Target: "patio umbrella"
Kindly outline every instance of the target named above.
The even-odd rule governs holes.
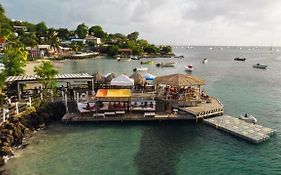
[[[133,79],[135,84],[142,85],[144,84],[146,80],[145,80],[144,76],[137,72],[133,73],[130,77],[132,79]]]
[[[105,79],[106,82],[109,83],[113,80],[111,79],[113,79],[117,76],[113,73],[111,73],[107,75]]]
[[[95,72],[97,73],[93,74],[94,80],[96,83],[105,83],[105,79],[106,80],[104,75],[99,72]]]
[[[164,84],[177,87],[190,86],[200,85],[204,85],[205,83],[205,81],[201,79],[190,75],[180,74],[173,74],[171,75],[156,77],[156,84]]]

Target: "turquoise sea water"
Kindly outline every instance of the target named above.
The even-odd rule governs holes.
[[[246,112],[254,115],[260,124],[276,129],[278,134],[267,142],[257,145],[252,144],[207,126],[191,122],[133,123],[121,123],[76,124],[66,125],[59,123],[53,124],[46,130],[37,132],[31,139],[30,144],[26,149],[17,151],[16,156],[5,165],[8,174],[17,175],[36,175],[103,174],[213,174],[281,174],[281,141],[280,136],[281,124],[281,83],[280,79],[281,53],[274,48],[271,52],[270,48],[234,47],[220,49],[214,46],[212,50],[207,47],[196,47],[190,49],[180,47],[173,50],[179,55],[185,55],[184,59],[155,59],[155,62],[177,61],[177,68],[158,68],[154,66],[147,65],[150,73],[157,75],[173,73],[184,73],[184,65],[191,63],[194,67],[193,75],[201,77],[207,81],[205,89],[209,94],[218,98],[224,104],[226,113],[235,116],[242,114]],[[62,73],[83,72],[93,73],[99,71],[106,73],[112,72],[132,74],[133,68],[140,66],[140,61],[120,62],[107,58],[96,58],[88,60],[67,60],[56,63]],[[252,65],[258,63],[269,65],[267,70],[253,69]],[[232,59],[238,56],[247,58],[246,62],[237,62]],[[202,64],[201,60],[208,57],[208,64]]]

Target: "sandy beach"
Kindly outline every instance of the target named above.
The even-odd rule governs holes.
[[[25,71],[25,75],[32,75],[36,74],[34,72],[34,67],[40,65],[42,61],[46,61],[44,60],[37,60],[35,61],[28,61],[24,69]],[[63,62],[61,61],[51,61],[56,69],[57,69],[62,66]]]

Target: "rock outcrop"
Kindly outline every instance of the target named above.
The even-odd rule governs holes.
[[[53,103],[49,103],[43,108],[38,109],[37,111],[26,116],[23,116],[19,118],[15,117],[11,117],[4,123],[0,127],[0,166],[4,164],[3,156],[14,156],[12,149],[14,147],[25,147],[28,145],[25,141],[25,137],[26,138],[30,137],[33,131],[44,128],[48,125],[53,121],[59,121],[63,117],[66,112],[66,106],[61,102],[57,102]]]

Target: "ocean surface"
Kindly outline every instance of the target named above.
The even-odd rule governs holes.
[[[187,175],[192,174],[203,175],[207,174],[230,175],[277,174],[281,174],[281,139],[280,135],[281,125],[281,48],[257,47],[178,47],[173,50],[178,55],[185,55],[182,59],[175,59],[159,58],[153,60],[157,62],[177,61],[176,68],[158,68],[154,65],[142,65],[148,67],[148,72],[155,75],[161,75],[175,73],[185,73],[184,66],[191,63],[194,67],[193,75],[205,79],[207,83],[204,89],[209,95],[217,97],[224,105],[226,114],[237,116],[246,112],[255,116],[260,124],[277,130],[276,135],[270,140],[258,145],[252,144],[200,123],[188,122],[123,123],[69,124],[54,123],[45,130],[37,132],[30,140],[30,144],[26,149],[17,151],[15,158],[10,159],[5,166],[8,174],[15,175],[104,175],[132,175],[137,174],[148,175],[152,174]],[[141,66],[140,61],[121,62],[105,57],[98,57],[93,59],[83,60],[67,60],[55,62],[56,67],[63,73],[85,72],[92,73],[99,71],[105,74],[110,72],[132,74],[133,68]],[[252,65],[257,63],[269,65],[267,70],[254,69]],[[233,57],[243,57],[247,58],[246,62],[233,61]],[[208,64],[202,64],[203,57],[208,59]]]

